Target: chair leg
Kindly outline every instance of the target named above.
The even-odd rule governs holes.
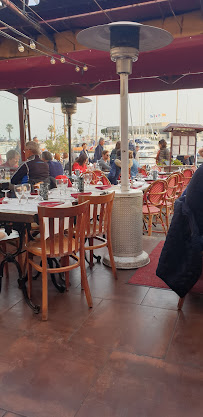
[[[152,234],[152,224],[153,216],[149,214],[148,227],[148,236],[151,236]]]
[[[181,298],[179,298],[178,306],[178,310],[181,310],[185,300],[185,297]]]
[[[29,299],[31,299],[32,291],[32,266],[29,262],[29,259],[33,260],[33,255],[31,253],[27,252],[27,265],[28,281],[28,295]]]
[[[66,257],[61,258],[61,265],[64,266],[69,266],[69,256],[64,256]],[[69,289],[69,271],[66,271],[65,274],[65,279],[66,291],[70,290]]]
[[[166,207],[166,227],[168,233],[169,227],[169,209],[170,208]]]
[[[93,250],[90,250],[90,263],[89,264],[90,268],[93,268],[94,265],[93,260]],[[93,238],[89,238],[89,246],[93,246]]]
[[[165,229],[163,218],[161,211],[159,215],[160,218],[162,227],[165,234],[166,236],[167,234],[168,229]],[[166,216],[167,218],[167,213]]]
[[[4,266],[5,268],[6,279],[9,279],[9,273],[8,262],[5,262]],[[3,251],[6,253],[7,253],[6,243],[7,242],[3,241],[1,243]]]
[[[44,321],[48,319],[48,285],[47,268],[47,260],[42,260],[42,320],[44,320]]]
[[[85,294],[89,308],[92,308],[93,306],[93,304],[91,294],[89,287],[88,281],[87,278],[85,264],[85,251],[83,250],[81,251],[80,249],[80,259],[81,277],[81,287],[84,289],[85,293]]]
[[[107,230],[107,246],[109,254],[110,261],[112,269],[113,274],[115,279],[119,278],[117,276],[117,272],[114,259],[112,247],[112,244],[110,231]]]

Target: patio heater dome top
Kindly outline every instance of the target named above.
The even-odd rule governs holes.
[[[160,28],[142,24],[135,22],[121,21],[107,24],[90,27],[79,32],[77,36],[77,41],[83,45],[89,48],[105,51],[108,51],[115,47],[135,47],[140,52],[145,52],[159,49],[168,45],[172,42],[173,38],[169,32]]]
[[[45,99],[46,102],[53,103],[61,103],[61,97],[49,97]],[[81,96],[83,97],[76,97],[76,99],[77,103],[82,104],[80,103],[85,103],[93,101],[92,100],[88,98]],[[70,100],[69,104],[72,104],[72,101]],[[66,96],[66,101],[67,99],[70,96]]]

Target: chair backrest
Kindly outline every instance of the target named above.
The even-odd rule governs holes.
[[[162,169],[160,166],[156,165],[155,165],[151,167],[151,170],[156,170],[160,172]]]
[[[68,185],[68,187],[72,187],[72,184],[69,178],[65,175],[59,175],[54,178],[57,180],[62,180],[63,183]]]
[[[187,168],[182,171],[184,178],[184,185],[182,186],[186,187],[189,183],[193,175],[194,171],[192,169],[188,168]]]
[[[147,173],[146,168],[140,167],[142,168],[138,168],[138,173],[143,174],[141,175],[147,176]]]
[[[167,186],[167,182],[164,180],[157,180],[150,185],[144,193],[143,199],[145,203],[149,206],[150,204],[156,206],[160,206],[164,204]]]
[[[176,195],[178,184],[179,179],[177,174],[176,173],[172,173],[166,180],[167,184],[166,195],[167,200],[174,200],[174,199]]]
[[[183,190],[184,178],[183,173],[179,171],[174,173],[178,176],[178,184],[176,192],[177,192],[178,197],[181,196]]]
[[[92,175],[92,179],[90,183],[91,184],[95,185],[97,182],[97,177],[95,173],[93,172],[95,171],[88,170],[84,173],[87,174],[91,174]]]
[[[88,207],[87,215],[86,230],[87,236],[94,236],[97,234],[106,234],[107,230],[111,225],[111,217],[113,205],[114,195],[115,197],[115,191],[106,195],[94,196],[78,196],[78,202],[81,203],[88,200],[89,209]],[[91,213],[93,208],[93,214]]]
[[[94,170],[93,173],[95,174],[96,178],[96,182],[97,184],[97,179],[98,181],[100,176],[102,183],[103,181],[103,185],[111,185],[111,183],[106,176],[101,170]]]
[[[65,218],[69,220],[68,232],[68,236],[66,236],[66,246],[68,238],[68,253],[66,247],[66,253],[69,254],[73,253],[73,241],[74,243],[74,249],[77,253],[80,247],[84,247],[85,231],[85,224],[88,206],[88,201],[73,207],[59,207],[53,208],[42,206],[38,206],[38,214],[40,230],[40,236],[42,251],[42,256],[46,256],[46,250],[45,227],[45,219],[49,220],[48,221],[49,236],[50,248],[50,256],[54,258],[56,247],[56,241],[58,242],[58,246],[57,251],[58,256],[63,256],[65,249],[65,242],[64,238],[65,234]]]

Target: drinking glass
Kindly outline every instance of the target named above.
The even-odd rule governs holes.
[[[121,180],[119,178],[117,181],[118,186],[121,187]]]
[[[92,173],[85,174],[87,175],[87,186],[89,189],[90,185],[90,184],[92,180]]]
[[[14,185],[14,190],[15,194],[18,199],[19,204],[21,204],[21,201],[23,193],[23,188],[21,184],[17,184],[19,185]]]
[[[31,185],[28,183],[22,185],[24,195],[26,199],[26,202],[28,202],[28,199],[30,195],[31,191]]]
[[[1,191],[5,193],[5,196],[3,200],[2,201],[3,204],[5,204],[9,202],[9,199],[7,195],[10,190],[3,190]]]
[[[97,185],[103,185],[102,178],[101,176],[98,176]]]

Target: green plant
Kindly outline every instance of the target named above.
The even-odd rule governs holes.
[[[176,159],[172,161],[172,165],[182,165],[181,161],[180,161],[177,159]]]
[[[67,152],[68,150],[68,142],[67,138],[63,135],[56,135],[56,139],[54,143],[52,139],[45,140],[47,141],[45,142],[47,150],[51,152],[52,153],[60,153]]]

